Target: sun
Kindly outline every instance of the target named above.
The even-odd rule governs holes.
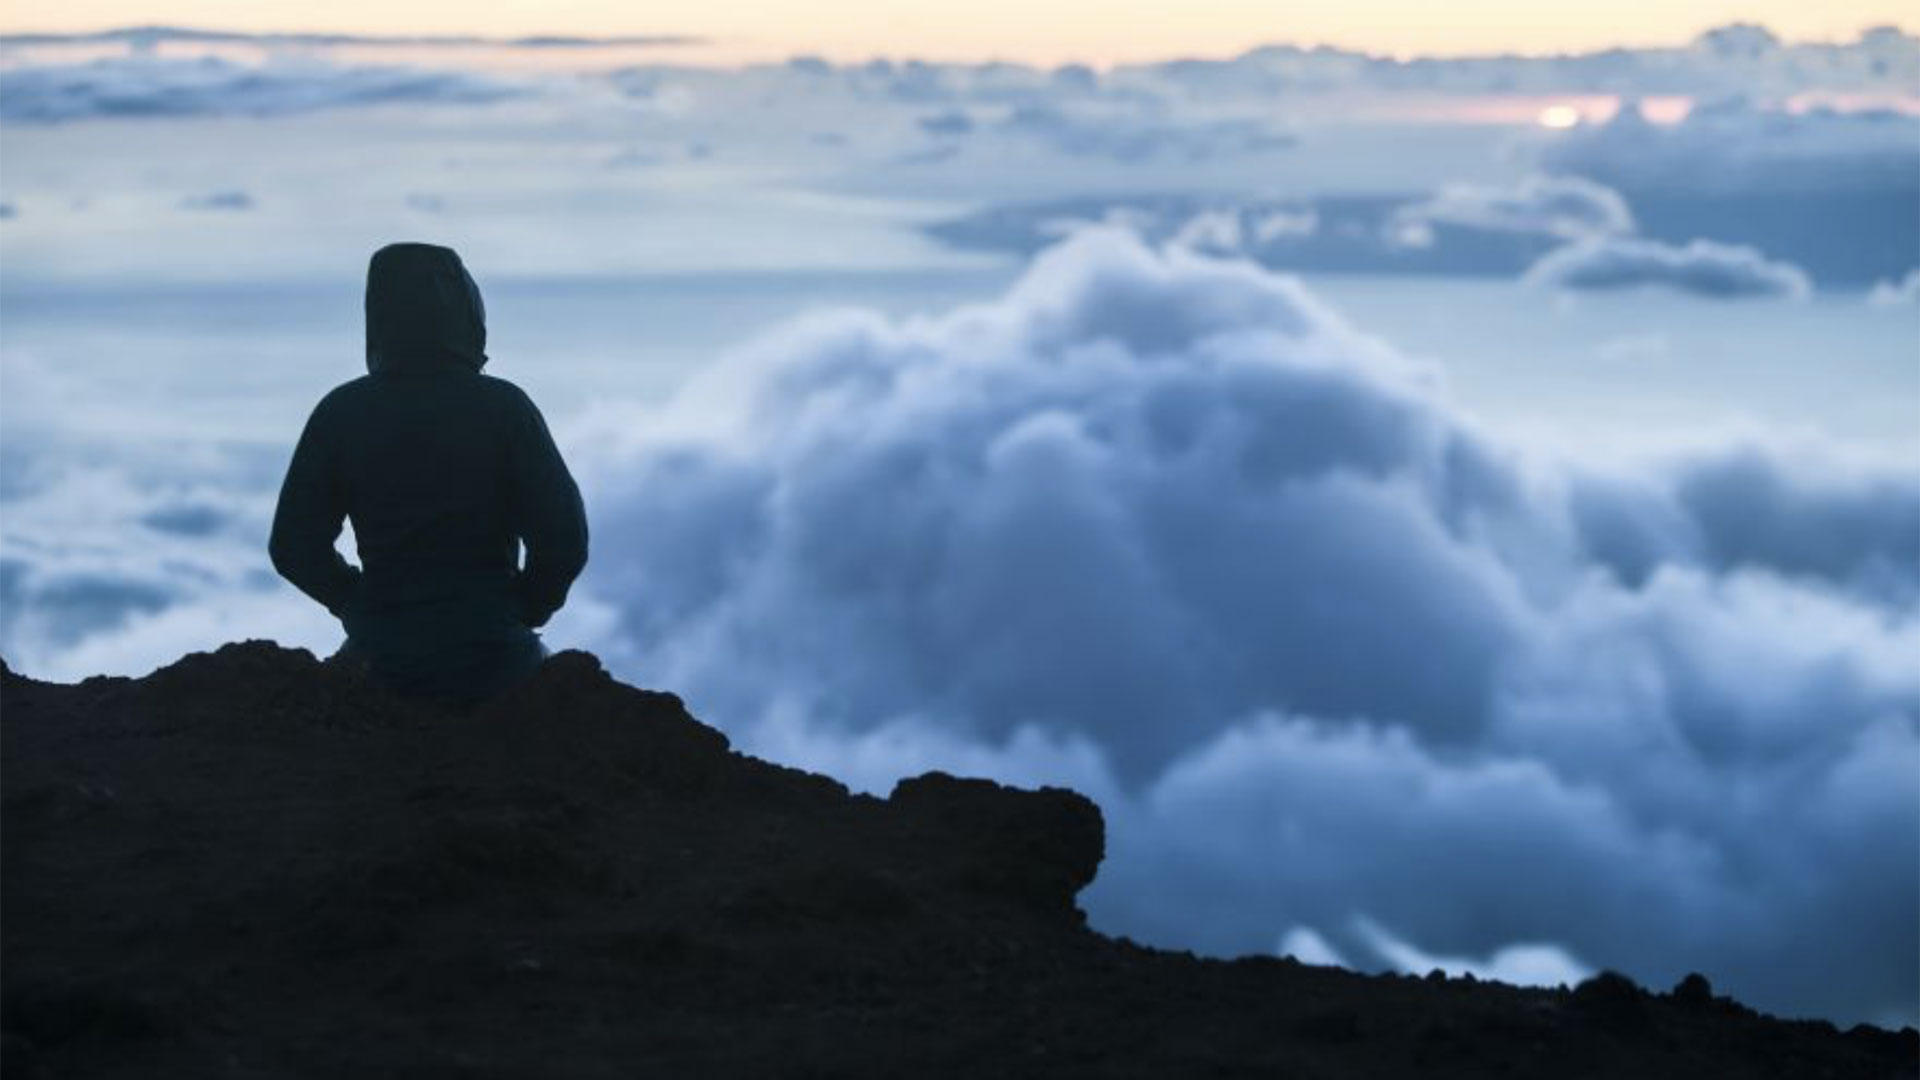
[[[1553,129],[1567,129],[1578,125],[1582,119],[1582,113],[1572,105],[1553,105],[1541,110],[1537,118],[1539,125]]]

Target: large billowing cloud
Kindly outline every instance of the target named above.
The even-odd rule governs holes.
[[[1753,249],[1698,240],[1682,247],[1637,238],[1595,237],[1568,244],[1543,257],[1526,272],[1529,281],[1570,290],[1610,290],[1653,286],[1670,288],[1700,296],[1719,298],[1758,297],[1802,298],[1809,294],[1812,284],[1805,272],[1789,264],[1769,260]]]
[[[1850,1019],[1911,1017],[1915,1002],[1920,693],[1920,480],[1907,471],[1749,443],[1642,464],[1545,460],[1478,429],[1447,404],[1430,375],[1345,323],[1290,280],[1249,265],[1149,249],[1127,233],[1092,229],[1052,250],[1001,300],[907,323],[852,311],[788,326],[716,367],[661,413],[610,408],[572,437],[600,538],[578,624],[622,672],[679,691],[749,748],[877,787],[914,768],[945,767],[1072,783],[1101,797],[1112,822],[1110,859],[1088,898],[1098,925],[1155,942],[1226,952],[1290,949],[1367,964],[1449,963],[1548,978],[1608,965],[1662,985],[1695,968],[1762,1007]]]

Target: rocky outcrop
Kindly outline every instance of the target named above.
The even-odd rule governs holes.
[[[1089,931],[1075,902],[1103,856],[1099,809],[1068,790],[1025,791],[935,773],[901,782],[886,800],[850,793],[835,781],[742,756],[673,697],[618,684],[588,654],[561,653],[526,684],[470,715],[437,712],[392,696],[353,671],[262,642],[191,656],[146,678],[45,685],[0,669],[0,1007],[7,1076],[980,1076],[1393,1075],[1914,1076],[1915,1034],[1769,1020],[1715,995],[1703,978],[1657,996],[1613,975],[1570,991],[1525,990],[1468,980],[1369,977],[1269,958],[1217,961],[1142,948]]]

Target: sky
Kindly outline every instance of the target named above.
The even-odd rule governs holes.
[[[820,4],[758,6],[770,53],[884,51],[897,61],[680,67],[681,49],[118,39],[0,50],[0,656],[34,678],[142,673],[229,640],[263,637],[328,653],[342,629],[272,572],[264,542],[292,443],[318,397],[364,369],[359,290],[369,252],[402,238],[458,248],[487,298],[489,368],[537,401],[585,492],[595,550],[548,644],[591,649],[623,681],[676,692],[743,750],[876,792],[928,768],[1088,792],[1108,816],[1109,856],[1083,899],[1094,927],[1160,946],[1559,983],[1610,967],[1660,990],[1699,970],[1720,990],[1779,1014],[1912,1024],[1920,1012],[1920,160],[1920,37],[1857,31],[1887,10],[1607,6],[1605,26],[1486,5],[1426,26],[1359,3],[1305,9],[1287,22],[1202,0],[1173,27],[1148,7],[1028,4],[822,18]],[[590,7],[498,5],[399,25],[355,6],[99,9],[61,7],[62,28],[126,21],[383,32],[746,32],[736,7],[687,13],[706,25],[605,25]],[[1277,49],[1216,63],[1057,69],[1057,57],[1161,59],[1287,38],[1439,53],[1526,44],[1496,31],[1618,53],[1388,62]],[[1002,25],[1035,66],[941,63],[1000,45],[965,34]]]
[[[317,5],[226,0],[75,0],[61,4],[12,4],[0,13],[0,31],[66,31],[155,24],[217,27],[236,30],[467,34],[688,35],[714,39],[717,46],[695,54],[711,62],[815,54],[842,61],[897,55],[939,60],[1117,63],[1180,55],[1225,56],[1267,43],[1325,44],[1397,56],[1586,51],[1608,47],[1674,45],[1709,27],[1742,20],[1764,23],[1786,38],[1842,41],[1873,25],[1920,26],[1910,4],[1892,0],[1636,0],[1605,4],[1542,4],[1532,0],[1373,0],[1278,3],[1267,0],[1118,0],[978,0],[929,4],[915,0],[774,0],[716,5],[610,5],[594,0],[506,0],[486,4],[431,2],[400,5],[364,0]]]

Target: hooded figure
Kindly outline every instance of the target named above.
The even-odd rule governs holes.
[[[530,672],[546,653],[535,631],[558,610],[587,559],[587,530],[582,500],[537,408],[516,385],[480,373],[486,361],[484,309],[476,286],[455,251],[409,242],[384,247],[371,258],[365,295],[367,375],[338,386],[318,403],[298,443],[281,488],[269,549],[275,570],[341,620],[347,633],[346,648],[403,691],[469,705]],[[350,565],[334,548],[345,518],[352,521],[361,566]]]

